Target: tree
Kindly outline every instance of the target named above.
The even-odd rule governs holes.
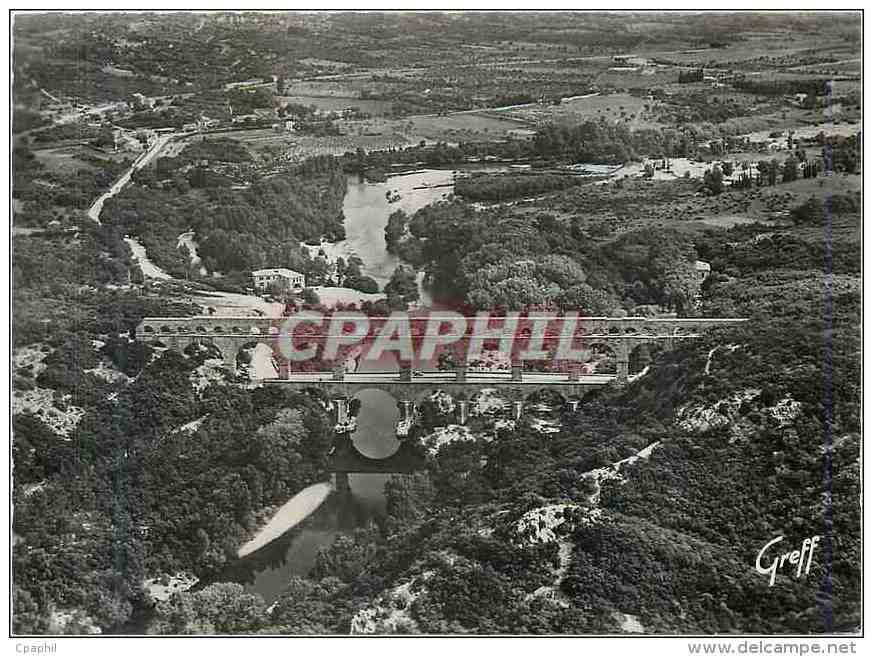
[[[385,231],[385,236],[386,248],[389,253],[394,253],[398,245],[406,230],[408,219],[407,215],[401,210],[396,210],[389,216]]]
[[[777,160],[773,159],[769,162],[768,173],[768,179],[771,186],[775,185],[777,181],[777,177],[779,170],[779,165]]]
[[[384,292],[390,297],[397,297],[401,299],[406,303],[417,301],[419,297],[417,278],[415,271],[410,267],[403,265],[399,265],[394,271],[390,280],[385,286]]]
[[[156,607],[157,619],[154,625],[154,632],[162,634],[183,634],[208,633],[235,634],[250,633],[263,626],[266,605],[261,595],[245,593],[241,585],[234,583],[216,583],[194,593],[184,593],[174,596],[167,601],[158,603]]]
[[[48,616],[41,612],[37,603],[29,592],[16,585],[13,588],[12,611],[12,631],[16,634],[44,634],[50,631]]]
[[[797,179],[798,175],[798,165],[797,161],[794,157],[790,157],[784,161],[782,172],[782,183],[791,182]]]
[[[717,195],[722,193],[724,189],[723,178],[723,174],[721,169],[718,165],[714,165],[704,173],[703,184],[704,182],[704,188],[708,190],[710,194]]]
[[[304,303],[311,306],[316,306],[320,304],[320,299],[317,293],[311,288],[306,287],[303,291],[302,296]]]
[[[347,276],[344,282],[344,286],[365,293],[377,293],[379,290],[379,286],[377,281],[371,277],[367,276]]]
[[[762,160],[757,163],[757,169],[760,174],[760,180],[771,186],[776,184],[779,168],[778,162],[775,160],[768,161]]]

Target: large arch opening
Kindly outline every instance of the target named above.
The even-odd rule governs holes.
[[[556,390],[546,388],[534,391],[525,397],[523,408],[523,416],[529,419],[533,428],[542,433],[555,433],[561,429],[561,418],[566,406],[566,397]]]
[[[588,353],[587,359],[582,365],[582,372],[585,374],[608,374],[613,375],[617,373],[617,356],[615,351],[607,342],[597,342],[587,345]]]
[[[548,388],[540,388],[527,395],[524,401],[525,407],[534,412],[551,412],[555,410],[560,410],[566,403],[566,397],[556,390]]]
[[[490,418],[511,418],[512,404],[510,397],[497,388],[483,388],[471,396],[470,411],[471,416],[480,416]]]
[[[646,370],[649,366],[657,354],[663,350],[663,345],[656,342],[642,343],[636,346],[630,351],[629,358],[629,365],[628,369],[629,375],[637,375]]]
[[[461,400],[440,388],[430,388],[424,391],[416,392],[418,416],[416,421],[427,430],[430,431],[437,427],[448,426],[459,422],[458,414],[459,410],[457,402]]]
[[[213,342],[205,341],[193,341],[183,349],[183,354],[190,358],[196,359],[202,362],[208,359],[222,359],[222,354],[219,348]]]
[[[391,395],[383,390],[368,388],[356,393],[351,401],[357,400],[358,404],[349,403],[350,411],[356,411],[357,426],[351,437],[356,449],[365,456],[376,459],[385,459],[397,452],[401,444],[396,435],[396,430],[401,414],[397,400]]]
[[[246,376],[251,380],[268,379],[278,378],[278,368],[273,350],[269,344],[253,338],[239,346],[236,353],[236,368],[241,375]]]

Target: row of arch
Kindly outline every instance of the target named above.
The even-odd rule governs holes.
[[[143,333],[151,335],[193,334],[206,334],[210,333],[219,334],[248,335],[277,335],[281,332],[278,326],[268,326],[265,331],[256,325],[244,326],[234,325],[227,327],[220,325],[214,325],[210,331],[206,325],[197,325],[193,326],[180,324],[174,327],[164,324],[157,328],[149,323],[143,326]],[[607,333],[576,333],[577,337],[612,335],[618,336],[627,335],[659,336],[668,335],[696,335],[697,327],[675,326],[671,332],[666,334],[653,327],[645,327],[642,331],[634,327],[626,327],[623,332],[619,327],[614,326],[609,328]],[[522,329],[519,333],[519,337],[525,338],[531,335],[530,329]]]
[[[177,350],[189,356],[192,349],[212,351],[213,356],[229,362],[232,356],[234,363],[238,362],[241,353],[260,344],[264,344],[273,349],[275,345],[261,339],[261,334],[251,334],[251,339],[243,340],[249,336],[244,334],[230,345],[219,345],[208,338],[201,340],[193,339]],[[592,342],[589,346],[592,355],[607,358],[598,360],[593,359],[580,364],[585,368],[592,363],[596,364],[591,368],[583,369],[584,374],[613,374],[617,372],[618,352],[607,342]],[[654,354],[664,348],[660,343],[653,341],[638,344],[628,351],[628,374],[638,373],[650,362]],[[152,346],[164,348],[175,349],[177,345],[164,343],[158,335],[146,342]],[[222,352],[231,349],[233,354]],[[528,370],[530,374],[538,370]]]
[[[244,339],[229,345],[219,345],[208,339],[200,340],[192,339],[183,345],[169,344],[159,337],[146,341],[151,347],[176,351],[190,357],[198,353],[206,353],[208,358],[223,360],[226,366],[232,366],[236,368],[244,364],[248,364],[251,360],[243,354],[249,353],[261,343],[272,349],[272,345],[254,335],[251,339]],[[273,364],[277,377],[279,371],[278,364],[274,357]]]
[[[239,335],[279,335],[279,327],[275,326],[268,326],[264,332],[256,324],[249,327],[233,326],[226,328],[220,325],[216,325],[212,329],[211,333],[224,335],[228,334]],[[179,334],[186,335],[195,333],[198,334],[206,334],[210,333],[207,327],[202,325],[193,326],[179,325],[174,329],[167,325],[163,325],[158,329],[151,325],[144,325],[143,332],[150,335],[168,335]]]

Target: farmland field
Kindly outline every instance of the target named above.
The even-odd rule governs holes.
[[[77,170],[84,169],[90,171],[97,171],[96,167],[81,160],[77,159],[76,155],[81,152],[81,147],[73,146],[40,150],[35,152],[36,159],[45,166],[46,171],[58,174],[74,174]]]
[[[646,121],[645,105],[649,103],[647,99],[620,93],[582,97],[566,100],[559,105],[541,105],[537,104],[500,111],[499,115],[533,124],[548,121],[568,121],[581,122],[587,120],[597,120],[602,117],[611,122],[630,117],[633,127],[646,127],[653,124]]]
[[[305,95],[277,96],[276,101],[281,104],[291,103],[314,107],[323,112],[340,111],[350,107],[355,107],[366,113],[377,115],[389,114],[393,105],[391,101],[362,99],[353,97],[331,95],[325,96]]]

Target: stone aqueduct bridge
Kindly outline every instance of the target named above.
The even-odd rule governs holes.
[[[437,389],[451,396],[456,402],[456,421],[466,425],[472,397],[484,388],[496,389],[499,395],[511,403],[513,416],[517,421],[521,416],[526,398],[535,391],[550,390],[557,391],[574,411],[586,392],[614,381],[627,383],[630,355],[639,344],[661,343],[671,349],[676,340],[697,338],[708,328],[739,323],[746,319],[614,318],[579,318],[581,330],[573,342],[578,347],[606,346],[615,353],[616,374],[581,375],[577,370],[568,374],[523,372],[523,362],[513,361],[510,373],[467,372],[466,367],[458,367],[452,372],[431,372],[415,375],[408,364],[401,364],[399,372],[346,373],[342,362],[331,372],[292,372],[276,348],[285,317],[197,317],[145,318],[137,327],[136,336],[138,340],[182,351],[190,345],[209,344],[219,351],[226,366],[235,368],[239,350],[252,344],[265,343],[279,359],[279,377],[263,382],[279,385],[289,385],[301,390],[318,389],[333,401],[337,436],[329,461],[329,469],[336,473],[337,488],[348,490],[348,472],[380,473],[411,472],[421,467],[422,457],[405,440],[395,455],[384,459],[372,459],[360,454],[350,437],[355,420],[348,417],[348,403],[358,392],[368,389],[382,390],[395,398],[401,411],[401,419],[397,429],[399,437],[405,436],[422,400]]]
[[[195,316],[191,317],[145,317],[136,329],[136,339],[149,343],[160,343],[171,349],[183,350],[192,344],[210,344],[218,350],[227,366],[235,368],[238,351],[247,345],[263,343],[271,347],[279,358],[279,378],[267,381],[305,388],[320,388],[331,396],[349,398],[362,389],[382,389],[400,401],[409,400],[414,402],[437,387],[452,395],[466,396],[485,387],[503,389],[509,398],[517,398],[526,389],[557,389],[566,397],[579,397],[594,386],[603,386],[613,380],[623,383],[628,380],[630,353],[641,344],[660,343],[671,349],[676,340],[696,338],[708,328],[736,324],[747,320],[715,318],[580,317],[574,345],[585,347],[607,346],[615,354],[616,370],[615,376],[568,374],[538,374],[523,372],[523,362],[513,361],[511,374],[500,375],[467,373],[465,368],[459,367],[453,373],[429,374],[414,378],[409,365],[401,366],[399,373],[344,374],[342,362],[332,373],[290,373],[288,365],[275,349],[285,317],[235,317]]]

